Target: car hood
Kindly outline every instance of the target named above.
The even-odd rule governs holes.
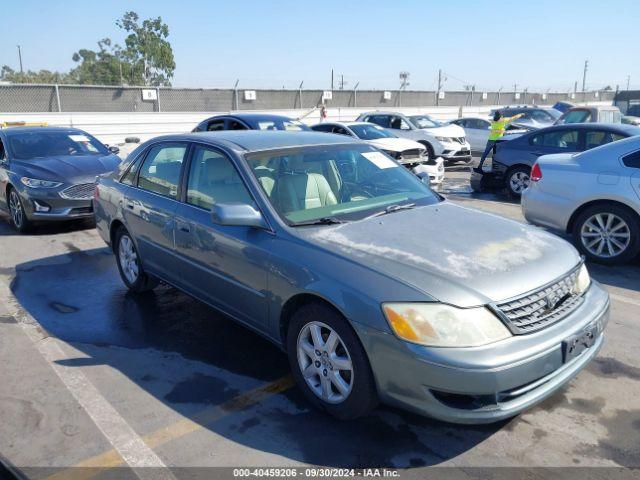
[[[80,156],[74,155],[72,156],[59,156],[37,159],[29,161],[14,160],[12,163],[12,168],[18,175],[45,180],[57,181],[67,183],[90,183],[95,182],[95,176],[115,170],[118,166],[121,160],[115,155],[98,156],[96,155],[88,155]]]
[[[339,225],[296,229],[296,234],[303,236],[306,240],[331,252],[336,253],[404,283],[441,302],[466,307],[504,300],[538,288],[568,272],[579,263],[580,258],[576,250],[567,242],[540,229],[490,214],[445,202],[437,204],[401,211],[382,216]]]
[[[425,146],[421,144],[412,140],[401,138],[382,138],[378,139],[372,140],[367,140],[366,142],[382,150],[397,152],[400,152],[408,150],[418,149],[425,150]]]
[[[437,127],[420,129],[435,136],[452,137],[458,138],[465,136],[465,132],[463,128],[457,125],[453,124],[448,124]]]

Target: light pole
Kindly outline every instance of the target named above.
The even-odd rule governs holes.
[[[23,74],[23,65],[21,51],[21,46],[19,45],[17,45],[19,60],[20,69],[20,73]]]

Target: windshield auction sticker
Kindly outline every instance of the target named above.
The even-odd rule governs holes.
[[[389,158],[383,154],[379,152],[363,152],[362,155],[376,165],[378,168],[383,169],[398,167],[399,165]]]

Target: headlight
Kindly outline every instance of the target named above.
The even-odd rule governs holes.
[[[21,182],[28,187],[33,188],[54,188],[62,185],[62,183],[37,179],[30,178],[26,177],[22,177]]]
[[[480,307],[465,309],[458,308],[438,303],[383,303],[383,310],[395,334],[401,339],[421,345],[439,347],[470,347],[484,345],[508,338],[511,334],[504,324],[486,308]]]
[[[450,143],[451,141],[452,140],[448,137],[441,137],[437,136],[435,137],[438,141],[446,143]]]
[[[572,293],[580,295],[587,291],[591,283],[590,276],[587,269],[586,265],[583,264],[581,267],[572,290]]]

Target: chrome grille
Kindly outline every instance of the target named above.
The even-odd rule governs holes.
[[[67,199],[82,200],[87,200],[92,199],[95,186],[95,183],[88,183],[86,184],[78,184],[71,186],[60,192],[60,196]]]
[[[561,279],[538,290],[520,297],[496,304],[495,306],[515,334],[526,334],[549,326],[563,319],[582,303],[584,297],[572,293],[580,268],[579,266]]]

